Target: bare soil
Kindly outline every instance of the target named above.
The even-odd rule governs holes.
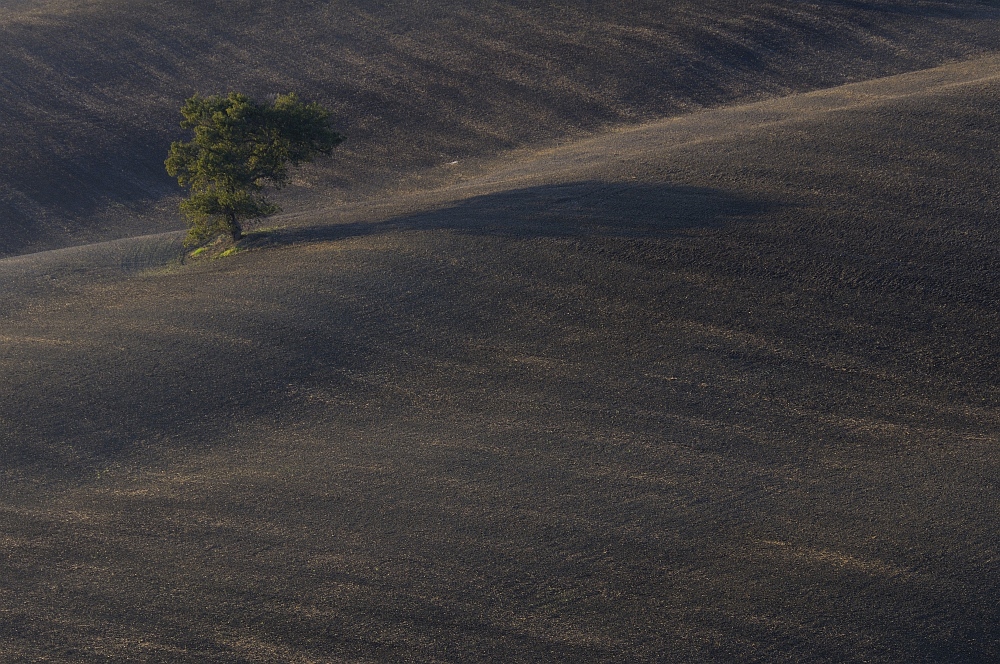
[[[179,237],[171,233],[0,260],[0,539],[0,646],[6,661],[291,662],[379,661],[990,662],[1000,659],[998,496],[998,166],[1000,70],[991,56],[885,79],[683,115],[540,150],[527,147],[427,176],[434,188],[411,182],[389,194],[304,206],[251,233],[242,251],[225,259],[177,262]]]
[[[389,187],[438,185],[448,163],[494,158],[500,153],[577,139],[613,127],[936,66],[1000,50],[996,4],[964,0],[861,2],[851,0],[743,2],[736,0],[557,0],[449,0],[445,1],[185,0],[10,0],[0,3],[0,256],[181,228],[175,209],[177,189],[162,169],[169,142],[182,138],[178,109],[189,95],[242,91],[261,98],[291,90],[332,107],[349,140],[331,161],[304,172],[283,200],[288,209],[304,210],[321,201],[364,199]]]

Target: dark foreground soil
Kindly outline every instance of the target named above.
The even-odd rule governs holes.
[[[996,60],[980,62],[782,100],[697,114],[453,174],[449,188],[277,218],[228,258],[166,265],[178,239],[165,236],[0,261],[0,455],[4,470],[0,508],[0,646],[5,661],[205,661],[209,662],[474,661],[992,662],[1000,659],[998,496],[998,137],[1000,85]]]

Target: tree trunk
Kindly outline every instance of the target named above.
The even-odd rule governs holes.
[[[230,214],[229,221],[230,219],[230,229],[232,237],[233,243],[237,242],[241,239],[243,235],[241,226],[238,221],[235,214]]]

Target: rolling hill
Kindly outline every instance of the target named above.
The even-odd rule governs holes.
[[[310,170],[286,198],[289,211],[256,229],[233,257],[179,263],[179,232],[126,237],[147,223],[171,224],[170,191],[143,150],[170,135],[138,132],[119,114],[85,116],[67,96],[66,117],[93,124],[62,129],[68,150],[88,156],[129,136],[127,177],[115,182],[93,176],[94,205],[23,216],[26,246],[61,248],[0,259],[0,652],[7,661],[275,662],[472,661],[992,662],[1000,658],[998,498],[998,205],[1000,64],[992,6],[948,3],[588,4],[330,4],[302,2],[277,10],[266,34],[249,4],[221,29],[222,3],[148,5],[147,24],[178,35],[197,28],[221,43],[279,43],[281,34],[317,35],[339,21],[344,34],[393,35],[465,54],[464,66],[501,66],[501,44],[512,45],[510,71],[548,62],[553,75],[507,97],[489,92],[496,76],[455,78],[457,54],[441,72],[478,112],[444,120],[443,107],[403,101],[428,80],[431,59],[382,63],[397,75],[399,102],[378,119],[339,158]],[[81,25],[80,36],[41,40],[55,62],[89,42],[96,53],[126,52],[138,2],[5,4],[9,30]],[[295,67],[271,54],[258,70],[189,72],[196,85],[256,80],[259,95],[290,80],[321,99],[346,99],[314,63]],[[703,63],[702,77],[664,83],[639,53]],[[610,61],[598,36],[631,34],[648,48]],[[389,159],[388,120],[417,144]],[[111,92],[125,99],[146,82],[125,76]],[[137,211],[108,217],[99,196]],[[749,50],[711,50],[706,33]],[[467,43],[439,38],[448,30],[478,36]],[[501,132],[532,116],[531,134]],[[480,123],[466,135],[454,130],[459,117]],[[182,74],[155,79],[172,91]],[[63,247],[85,236],[108,241]],[[460,164],[441,168],[434,151]],[[162,93],[164,118],[176,103]],[[46,154],[53,168],[75,168]]]
[[[611,126],[933,66],[997,49],[996,7],[978,2],[736,2],[732,0],[537,2],[462,0],[442,2],[193,1],[95,0],[84,2],[25,0],[0,4],[0,254],[7,255],[176,228],[181,222],[172,214],[177,190],[161,166],[170,142],[180,137],[178,109],[187,96],[239,90],[260,97],[293,90],[333,107],[350,139],[331,164],[305,173],[287,201],[365,197],[403,181],[425,185],[447,175],[434,167],[573,138]]]

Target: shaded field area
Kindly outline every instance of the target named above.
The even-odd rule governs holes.
[[[455,179],[454,160],[464,169],[509,150],[568,140],[611,126],[928,67],[997,50],[996,7],[980,2],[738,2],[731,0],[545,2],[466,0],[442,2],[317,2],[308,0],[203,2],[25,0],[0,4],[0,256],[179,228],[174,206],[177,190],[161,166],[171,140],[180,139],[178,108],[191,93],[213,94],[235,89],[263,98],[292,90],[332,107],[349,139],[332,161],[302,174],[283,202],[302,210],[321,198],[362,198],[389,186],[422,187]]]
[[[990,59],[830,91],[699,113],[504,161],[464,181],[396,200],[297,211],[251,233],[246,251],[222,260],[174,263],[170,236],[0,260],[0,425],[2,555],[0,645],[12,661],[479,661],[990,662],[1000,657],[998,498],[997,168],[1000,79]]]

